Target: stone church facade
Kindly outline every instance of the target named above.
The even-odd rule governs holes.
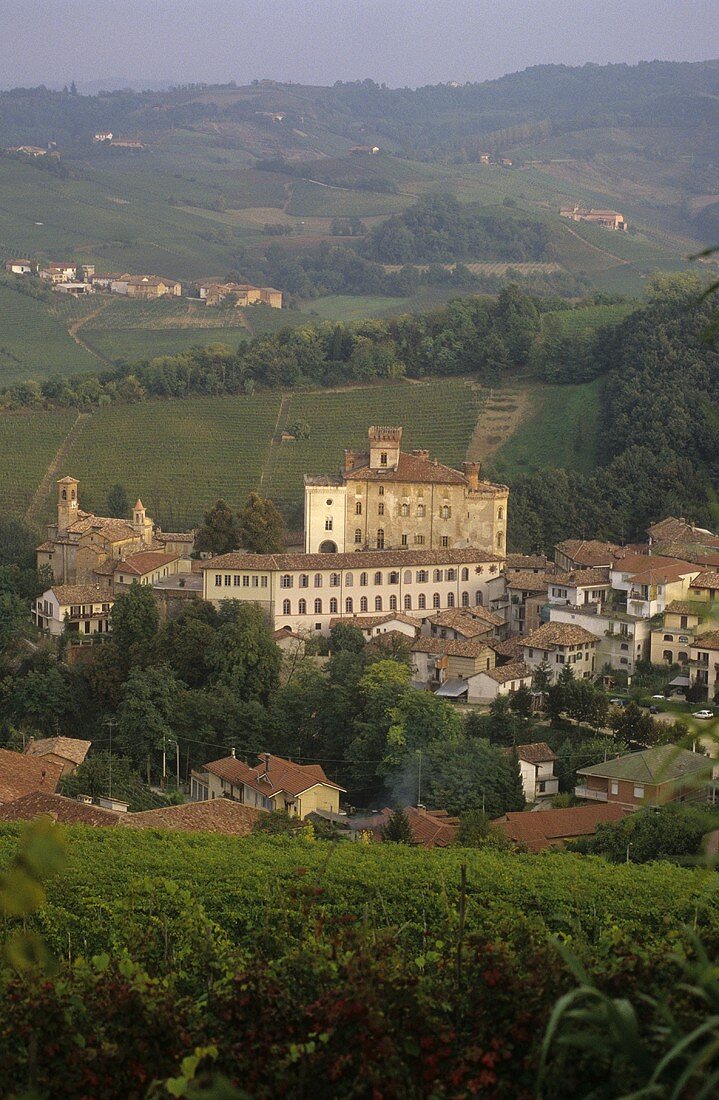
[[[506,552],[506,531],[509,488],[481,480],[478,462],[464,462],[464,473],[430,459],[428,450],[401,451],[402,427],[373,426],[368,429],[368,452],[345,451],[343,470],[338,476],[305,476],[305,553],[341,553],[379,549],[443,550],[475,547],[503,557]]]

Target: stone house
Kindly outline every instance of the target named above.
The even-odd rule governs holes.
[[[50,761],[60,766],[62,770],[62,775],[75,773],[79,765],[83,763],[91,746],[92,741],[60,736],[35,740],[31,737],[25,748],[25,754]]]
[[[523,661],[534,672],[540,668],[546,670],[551,683],[556,682],[565,666],[570,666],[576,679],[590,679],[594,677],[597,642],[597,637],[584,628],[579,626],[555,622],[547,622],[523,639]]]
[[[57,584],[45,591],[32,605],[31,616],[33,622],[37,627],[53,636],[58,637],[67,630],[72,633],[83,635],[107,634],[110,630],[110,614],[114,601],[113,596],[96,585],[61,585]]]

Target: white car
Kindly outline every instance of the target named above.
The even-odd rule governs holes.
[[[651,696],[652,699],[657,700],[665,700],[665,696],[662,694],[655,694]]]
[[[692,716],[697,719],[710,719],[714,718],[714,714],[711,710],[703,709],[692,713]]]

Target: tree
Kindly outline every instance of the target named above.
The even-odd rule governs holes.
[[[504,833],[491,825],[489,817],[479,809],[468,811],[461,816],[456,841],[457,847],[480,848],[488,847],[500,849],[508,849],[510,844]]]
[[[657,808],[647,808],[630,815],[622,821],[598,826],[596,835],[576,845],[577,849],[587,854],[601,855],[613,863],[625,863],[628,851],[631,862],[642,863],[660,859],[686,861],[700,854],[704,835],[719,824],[716,812],[712,809],[684,804],[672,804]]]
[[[203,515],[203,523],[199,529],[195,541],[195,549],[197,553],[208,553],[214,555],[221,555],[237,549],[240,544],[237,524],[233,512],[224,500],[218,499],[213,507],[206,510]]]
[[[274,641],[264,614],[258,606],[234,601],[224,603],[218,615],[219,627],[215,634],[206,658],[213,681],[230,685],[242,699],[256,699],[266,703],[279,684],[280,652]]]
[[[330,649],[332,653],[344,652],[361,653],[365,650],[365,639],[361,630],[350,623],[340,623],[335,624],[330,631]]]
[[[126,670],[137,664],[145,664],[149,658],[159,627],[159,612],[151,587],[133,583],[129,590],[116,597],[111,613],[111,620],[113,643]]]
[[[281,553],[284,547],[284,523],[278,510],[272,502],[254,491],[249,494],[244,507],[238,514],[238,536],[240,545],[246,550],[256,553]]]
[[[514,745],[518,730],[518,722],[512,711],[509,698],[505,695],[498,694],[490,705],[489,736],[492,743],[504,745]]]
[[[499,747],[481,738],[463,736],[449,749],[440,742],[433,743],[423,755],[422,788],[422,799],[428,806],[444,809],[453,814],[463,814],[471,810],[483,810],[491,820],[508,811],[521,810],[524,806],[523,793],[517,783],[518,768],[515,760]]]
[[[125,486],[117,482],[109,489],[106,504],[108,516],[116,518],[126,518],[130,511],[130,502]]]
[[[401,806],[391,813],[385,825],[381,831],[382,840],[385,842],[398,843],[408,845],[414,845],[414,840],[412,834],[409,820],[406,812]]]
[[[137,769],[146,764],[148,785],[150,781],[152,759],[157,751],[173,737],[173,723],[179,686],[170,667],[166,665],[147,669],[137,668],[132,669],[123,689],[118,718],[117,744]]]
[[[613,715],[610,723],[617,736],[628,742],[633,742],[645,747],[654,745],[659,741],[659,733],[658,724],[634,702],[630,701],[627,705],[619,710]]]
[[[525,685],[521,685],[515,692],[511,693],[509,700],[509,705],[512,712],[522,718],[527,719],[531,717],[533,704],[531,691]]]

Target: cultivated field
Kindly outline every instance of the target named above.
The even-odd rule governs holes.
[[[4,509],[11,515],[20,516],[24,514],[48,467],[77,417],[76,410],[59,410],[55,411],[22,411],[0,414],[0,476],[2,483],[2,500]]]

